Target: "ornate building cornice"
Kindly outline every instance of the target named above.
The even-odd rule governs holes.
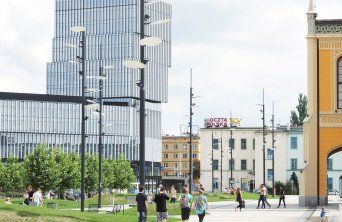
[[[316,34],[342,34],[342,20],[317,20],[316,23]]]

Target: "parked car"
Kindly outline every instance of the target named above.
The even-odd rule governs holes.
[[[328,195],[339,195],[339,192],[337,190],[331,189],[328,191]]]

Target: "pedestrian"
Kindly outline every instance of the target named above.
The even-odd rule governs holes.
[[[43,203],[43,201],[42,192],[40,188],[36,189],[38,190],[33,194],[33,202],[37,205],[35,206],[42,207]]]
[[[137,207],[138,215],[138,222],[146,222],[147,216],[147,197],[144,192],[145,190],[144,186],[139,186],[139,192],[136,196]]]
[[[162,184],[159,184],[159,188],[158,186],[156,194],[159,194],[161,189],[163,186]]]
[[[181,217],[183,222],[187,222],[189,219],[190,215],[190,211],[192,208],[192,202],[193,198],[191,194],[189,194],[189,192],[188,188],[184,186],[182,192],[182,193],[179,199],[180,203],[181,211]]]
[[[283,188],[284,187],[280,187],[280,191],[279,196],[280,194],[279,199],[279,203],[277,208],[279,208],[281,204],[281,200],[282,202],[283,200],[284,208],[286,208],[285,197],[285,192]]]
[[[324,206],[321,210],[320,217],[320,221],[323,222],[325,221],[325,216],[326,212]]]
[[[157,218],[157,222],[166,222],[168,218],[168,213],[166,203],[170,198],[165,194],[165,188],[163,187],[160,188],[160,193],[156,194],[154,201],[156,204]]]
[[[177,192],[175,188],[174,187],[173,185],[171,188],[171,201],[169,202],[174,203],[176,202],[177,195]]]
[[[259,196],[257,209],[259,209],[260,203],[261,201],[262,203],[262,204],[261,208],[265,208],[264,194],[264,190],[262,185],[259,186],[259,191],[260,195]]]
[[[28,194],[29,202],[33,202],[33,198],[34,192],[32,188],[32,186],[28,186]]]
[[[207,209],[208,211],[208,205],[207,198],[204,194],[204,189],[203,187],[199,189],[199,196],[197,197],[196,198],[194,209],[196,214],[198,215],[199,221],[199,222],[203,222],[205,215]]]
[[[262,184],[264,192],[264,202],[269,206],[267,207],[271,208],[271,206],[267,200],[268,191],[266,186],[263,184]]]
[[[236,196],[236,202],[237,202],[239,203],[237,207],[235,208],[235,212],[237,208],[240,208],[240,213],[241,211],[241,210],[244,206],[244,202],[241,189],[239,188],[238,187],[235,194]]]

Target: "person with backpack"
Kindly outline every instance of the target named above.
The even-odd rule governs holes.
[[[241,209],[245,207],[244,205],[244,201],[242,196],[242,192],[240,188],[237,188],[235,195],[236,195],[236,202],[237,202],[239,203],[237,207],[235,208],[235,212],[237,208],[240,208],[240,213],[241,211]]]
[[[138,221],[141,222],[146,222],[147,214],[147,197],[144,192],[145,190],[144,186],[139,186],[139,194],[136,195],[137,208],[138,214]]]
[[[198,215],[199,221],[199,222],[203,222],[205,215],[207,209],[208,211],[208,205],[207,198],[208,197],[204,196],[204,190],[205,189],[201,188],[199,190],[199,196],[196,198],[195,205],[194,209],[196,214]]]
[[[166,222],[168,218],[167,204],[166,203],[170,198],[166,195],[164,186],[160,188],[160,193],[156,194],[154,201],[156,203],[157,221],[158,222]]]
[[[190,212],[192,208],[192,202],[193,198],[191,194],[190,195],[187,187],[183,187],[182,193],[179,199],[180,203],[181,210],[181,214],[182,222],[186,222],[188,221],[190,216]]]

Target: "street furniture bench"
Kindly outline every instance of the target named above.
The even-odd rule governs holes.
[[[121,210],[123,215],[124,215],[124,209],[125,211],[124,204],[114,204],[113,207],[112,211],[107,211],[107,213],[112,213],[116,215],[120,214]]]
[[[58,205],[56,202],[48,202],[47,204],[47,208],[56,209],[57,209]]]
[[[98,204],[89,204],[88,212],[98,212],[99,211],[98,206]]]

